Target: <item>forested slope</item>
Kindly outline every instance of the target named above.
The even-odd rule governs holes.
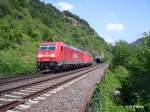
[[[43,41],[62,41],[68,44],[87,51],[95,53],[107,53],[107,45],[103,38],[99,37],[97,34],[90,26],[86,21],[75,15],[67,11],[61,12],[56,8],[50,4],[45,4],[37,0],[0,0],[0,74],[13,74],[19,74],[32,72],[36,71],[36,54],[39,44]]]
[[[108,111],[115,112],[150,112],[150,88],[149,84],[150,80],[150,30],[149,32],[145,32],[143,36],[132,43],[128,43],[124,41],[122,41],[116,42],[112,49],[113,58],[109,67],[109,69],[106,73],[105,78],[100,84],[98,84],[94,95],[91,101],[89,112],[110,112]]]

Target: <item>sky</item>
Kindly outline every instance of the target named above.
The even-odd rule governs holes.
[[[40,0],[45,2],[46,3],[50,3],[62,11],[67,10],[79,16],[84,19],[89,23],[92,28],[94,28],[97,33],[104,38],[107,42],[112,43],[117,42],[115,41],[123,40],[128,42],[132,42],[141,37],[142,37],[143,32],[147,32],[150,31],[150,0]]]

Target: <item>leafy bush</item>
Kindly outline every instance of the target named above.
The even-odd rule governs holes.
[[[3,74],[11,75],[22,74],[31,72],[35,72],[36,70],[35,66],[36,66],[35,56],[34,56],[35,51],[34,50],[32,54],[31,51],[29,54],[30,49],[27,49],[31,47],[21,47],[23,48],[14,49],[16,50],[11,49],[7,50],[4,51],[4,50],[0,52],[0,63],[1,61],[0,65],[1,63],[0,69],[1,73],[0,75],[3,76]],[[21,51],[24,50],[24,52]]]
[[[150,77],[149,72],[150,74],[150,31],[149,33],[145,33],[143,38],[133,44],[129,44],[124,42],[120,42],[115,45],[113,51],[114,56],[112,60],[112,70],[120,65],[123,66],[129,71],[130,75],[128,75],[128,77],[121,80],[122,92],[123,90],[124,95],[123,99],[125,104],[128,105],[139,105],[143,106],[149,104],[150,98],[150,91],[148,83],[149,83]],[[134,108],[133,108],[135,112],[139,111],[141,112],[141,111],[145,112],[146,111],[145,108],[140,109]],[[146,110],[147,109],[150,107],[146,106]]]

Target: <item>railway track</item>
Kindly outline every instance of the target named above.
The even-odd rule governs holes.
[[[42,76],[52,75],[52,73],[50,73],[50,71],[46,72],[38,73],[34,75],[18,76],[10,77],[4,78],[0,78],[0,85],[6,84],[18,81],[25,80],[33,78],[44,77]],[[63,72],[61,73],[65,72],[69,72],[67,71],[60,71],[57,73]],[[84,68],[79,68],[81,69],[76,69],[79,70]],[[71,69],[71,71],[72,71],[72,70]]]
[[[43,74],[32,76],[23,77],[21,78],[22,77],[17,78],[16,76],[16,79],[14,78],[13,77],[11,81],[10,79],[7,81],[1,82],[0,87],[0,95],[4,94],[8,92],[16,90],[20,88],[24,88],[30,86],[31,84],[34,85],[44,82],[44,81],[53,80],[60,77],[65,76],[78,72],[88,69],[92,67],[94,67],[97,65],[89,67],[88,67],[80,69],[79,69],[72,71],[66,72],[55,74],[49,74],[43,75]]]
[[[87,74],[87,73],[91,72],[96,69],[102,66],[101,64],[101,66],[97,66],[89,67],[86,68],[73,71],[61,74],[61,72],[58,76],[58,74],[55,74],[56,76],[49,75],[52,76],[47,79],[43,80],[42,80],[32,83],[23,85],[16,87],[11,88],[0,91],[0,112],[4,112],[15,107],[21,105],[19,106],[24,105],[21,103],[25,103],[27,101],[31,103],[33,103],[35,102],[34,99],[42,94],[44,94],[54,89],[62,85],[78,78],[82,76]]]

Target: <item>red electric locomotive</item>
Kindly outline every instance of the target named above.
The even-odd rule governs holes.
[[[80,50],[65,44],[61,42],[44,42],[46,43],[42,43],[39,49],[37,56],[37,64],[39,69],[41,70],[50,69],[48,70],[53,70],[62,69],[68,67],[74,67],[86,65],[91,65],[93,63],[93,59],[91,55],[88,53],[84,52]]]

